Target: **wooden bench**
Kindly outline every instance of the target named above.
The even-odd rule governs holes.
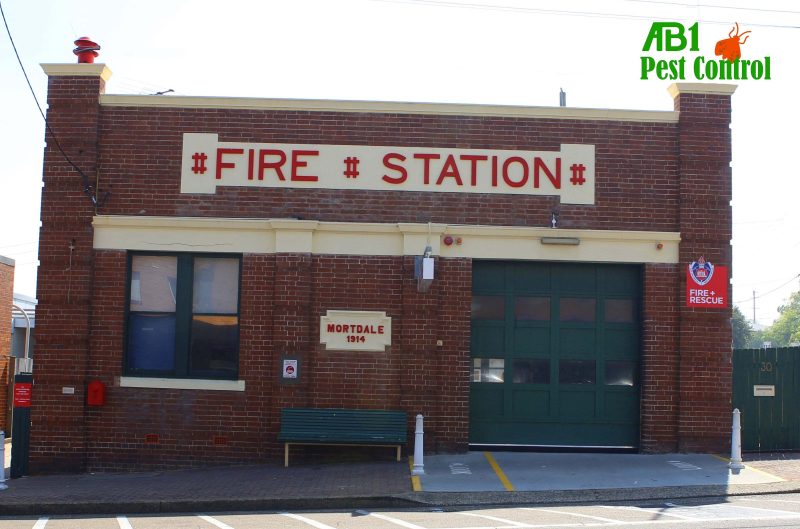
[[[344,409],[294,408],[283,408],[281,412],[281,427],[278,439],[284,442],[285,467],[289,465],[289,447],[293,444],[315,445],[376,446],[397,447],[397,462],[401,457],[401,447],[407,440],[406,412],[397,411]]]

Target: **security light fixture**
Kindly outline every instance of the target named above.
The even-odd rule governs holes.
[[[418,292],[427,292],[434,278],[434,259],[432,256],[432,250],[431,246],[426,246],[425,250],[422,256],[415,257],[415,263],[414,276],[417,281],[417,288]]]

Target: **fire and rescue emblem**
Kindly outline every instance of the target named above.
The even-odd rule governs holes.
[[[700,286],[706,285],[712,278],[714,271],[714,265],[706,261],[702,255],[697,261],[693,262],[689,265],[689,273],[693,280]]]

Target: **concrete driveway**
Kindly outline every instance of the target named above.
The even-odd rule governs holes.
[[[774,483],[786,480],[749,466],[737,473],[728,470],[728,461],[713,455],[699,454],[663,454],[653,455],[631,454],[580,453],[469,452],[465,454],[450,454],[426,456],[424,460],[425,475],[420,476],[419,485],[424,492],[536,491],[689,486],[714,485],[744,485]]]

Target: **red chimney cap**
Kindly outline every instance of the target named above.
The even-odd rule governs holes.
[[[94,63],[94,58],[99,56],[97,50],[101,50],[100,46],[89,38],[84,36],[74,41],[74,43],[77,47],[73,51],[74,54],[78,56],[78,63]]]
[[[100,50],[100,46],[96,43],[92,41],[89,37],[85,36],[81,37],[74,41],[74,45],[81,47],[92,47]]]

